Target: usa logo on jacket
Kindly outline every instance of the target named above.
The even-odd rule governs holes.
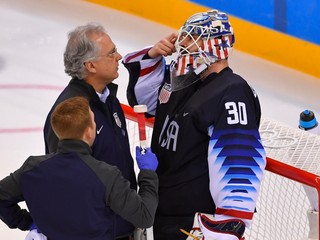
[[[121,128],[121,120],[119,118],[117,113],[113,113],[113,116],[118,127]]]

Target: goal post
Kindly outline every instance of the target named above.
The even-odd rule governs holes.
[[[315,216],[310,215],[311,206],[316,206],[319,212],[320,207],[319,203],[320,187],[320,136],[304,131],[290,127],[276,121],[267,119],[261,119],[260,129],[259,129],[263,145],[267,154],[267,162],[265,174],[262,183],[257,203],[256,211],[250,228],[245,231],[245,240],[295,240],[320,239],[319,230],[319,224],[320,220],[317,212]],[[128,135],[130,143],[132,155],[135,156],[135,146],[139,146],[138,126],[137,121],[138,117],[131,107],[121,104],[125,114],[127,122]],[[147,145],[150,146],[153,126],[154,122],[154,118],[146,118],[146,125]],[[313,203],[311,197],[307,194],[306,187],[310,188],[313,195]],[[138,172],[137,166],[135,171]]]

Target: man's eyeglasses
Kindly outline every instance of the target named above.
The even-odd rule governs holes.
[[[107,57],[114,58],[118,52],[117,49],[118,48],[114,48],[113,50],[105,55],[98,56],[101,57]]]

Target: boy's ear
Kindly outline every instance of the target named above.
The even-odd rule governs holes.
[[[90,143],[94,141],[95,135],[95,130],[91,127],[87,127],[84,132],[84,136],[83,137],[86,142]]]
[[[86,62],[84,64],[86,69],[90,72],[96,72],[96,70],[93,62],[91,61]]]

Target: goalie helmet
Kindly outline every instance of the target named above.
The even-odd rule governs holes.
[[[178,33],[178,37],[175,43],[177,54],[177,60],[171,63],[170,71],[171,71],[172,90],[175,91],[188,86],[200,79],[199,74],[202,72],[211,64],[222,59],[227,59],[231,51],[235,41],[233,29],[226,14],[217,10],[209,10],[211,11],[198,13],[192,16],[183,24]]]

